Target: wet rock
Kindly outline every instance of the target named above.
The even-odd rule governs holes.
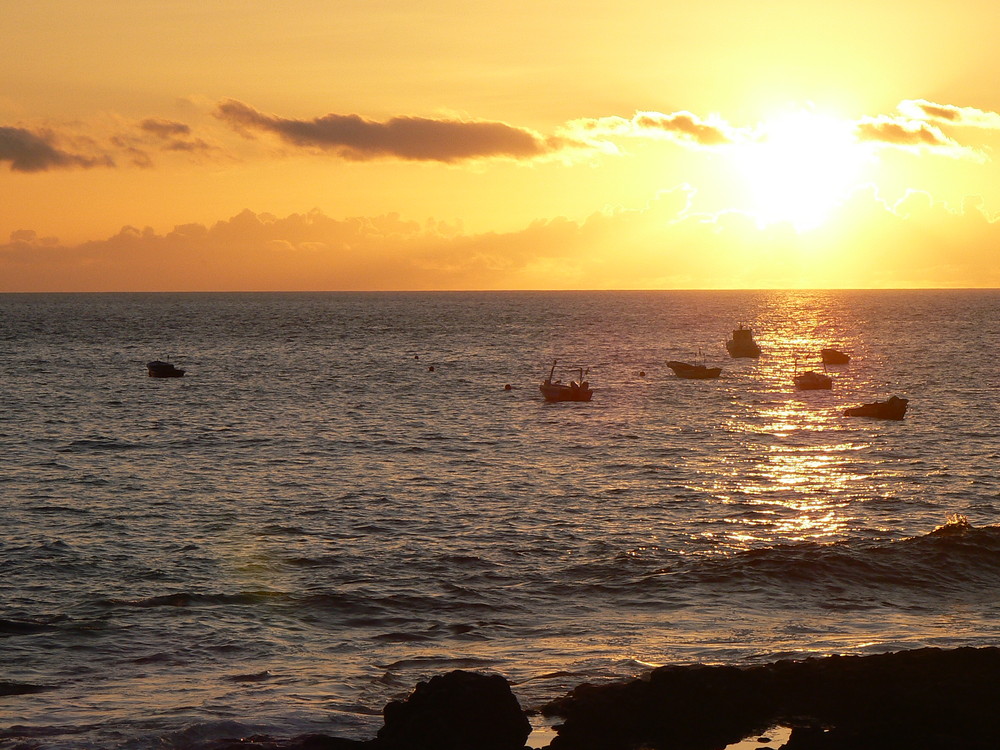
[[[582,685],[543,708],[543,714],[565,718],[550,750],[628,750],[640,746],[658,750],[710,750],[758,733],[777,723],[794,728],[783,750],[985,750],[1000,747],[1000,715],[994,710],[1000,699],[1000,648],[963,648],[953,650],[925,649],[869,656],[833,657],[788,661],[746,668],[701,666],[665,667],[653,671],[647,679],[601,686]]]
[[[623,750],[643,746],[659,748],[698,750],[715,750],[753,735],[760,735],[770,727],[773,711],[759,673],[735,667],[710,667],[697,665],[690,667],[664,667],[653,671],[648,680],[637,680],[600,686],[580,685],[566,696],[545,706],[542,711],[547,715],[567,717],[550,746],[554,750]]]

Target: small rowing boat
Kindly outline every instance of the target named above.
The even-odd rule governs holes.
[[[723,368],[710,368],[703,364],[693,364],[677,361],[668,361],[667,366],[674,372],[677,377],[687,379],[707,379],[718,378]]]

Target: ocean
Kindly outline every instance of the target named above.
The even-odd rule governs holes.
[[[458,668],[504,674],[524,708],[534,710],[580,683],[625,679],[663,664],[751,664],[816,655],[877,653],[928,646],[1000,645],[1000,418],[1000,291],[904,291],[131,294],[0,295],[0,748],[201,748],[222,737],[319,733],[361,739],[375,736],[385,702],[406,695],[418,681]],[[546,403],[537,389],[555,360],[565,381],[584,371],[595,393],[591,403]],[[819,349],[830,345],[852,354],[851,364],[829,368],[831,391],[795,391],[795,369],[820,369]],[[844,418],[843,408],[893,395],[910,399],[905,421]],[[723,342],[740,322],[752,328],[764,353],[759,360],[728,358]],[[678,380],[665,362],[701,360],[724,369],[719,380]],[[148,378],[145,362],[168,360],[188,372],[180,379]]]

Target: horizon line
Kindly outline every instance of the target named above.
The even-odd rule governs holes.
[[[934,291],[1000,291],[1000,287],[963,287],[800,287],[737,288],[733,287],[711,288],[638,288],[606,289],[322,289],[304,290],[288,289],[266,290],[129,290],[14,290],[0,291],[0,295],[35,295],[162,294],[188,294],[192,295],[211,294],[468,294],[565,293],[569,294],[582,293],[645,293],[668,292],[867,292]]]

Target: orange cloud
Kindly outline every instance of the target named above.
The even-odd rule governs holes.
[[[155,118],[147,118],[111,137],[110,141],[113,146],[127,155],[134,165],[144,168],[153,166],[153,159],[149,151],[178,152],[193,155],[205,155],[220,149],[199,138],[194,137],[191,127],[185,123]]]
[[[945,134],[936,126],[925,121],[881,115],[876,117],[863,117],[855,124],[855,134],[859,141],[872,143],[886,146],[912,149],[917,148],[937,151],[955,156],[974,156],[975,153],[963,147]]]
[[[905,115],[912,118],[938,122],[948,125],[972,127],[987,129],[1000,129],[1000,114],[969,107],[960,107],[952,105],[934,103],[922,100],[905,100],[898,105],[898,109]]]
[[[192,129],[186,124],[178,122],[152,118],[148,118],[139,123],[139,128],[142,132],[153,136],[160,149],[167,151],[190,152],[192,153],[213,151],[217,149],[204,140],[193,136]]]
[[[595,118],[582,118],[568,123],[567,127],[570,132],[579,132],[588,136],[607,137],[617,136],[647,138],[668,137],[682,144],[704,147],[722,146],[744,140],[746,136],[740,131],[730,126],[719,118],[703,119],[690,112],[681,111],[670,114],[637,110],[631,119],[614,116]]]
[[[162,139],[166,139],[181,136],[188,136],[191,132],[190,126],[179,122],[153,118],[148,118],[139,123],[140,129],[144,131],[152,134]]]
[[[417,117],[395,117],[383,122],[367,120],[357,115],[329,114],[309,120],[296,120],[264,114],[239,101],[227,100],[217,105],[216,116],[248,137],[255,131],[270,133],[295,146],[318,148],[335,153],[342,158],[360,161],[382,158],[443,162],[450,163],[474,159],[504,157],[518,159],[529,159],[547,155],[568,147],[581,145],[559,138],[546,138],[530,130],[492,121],[439,120]]]
[[[438,222],[408,221],[395,214],[338,220],[316,211],[279,218],[247,211],[211,226],[185,224],[164,235],[128,226],[109,239],[68,247],[21,229],[0,250],[0,291],[167,291],[512,289],[1000,287],[1000,224],[984,213],[974,198],[955,211],[924,193],[911,193],[895,204],[886,204],[871,190],[857,193],[820,232],[797,233],[787,225],[762,226],[740,213],[700,214],[692,210],[693,188],[679,188],[662,194],[643,209],[599,212],[580,222],[562,218],[539,220],[517,232],[468,234]]]

